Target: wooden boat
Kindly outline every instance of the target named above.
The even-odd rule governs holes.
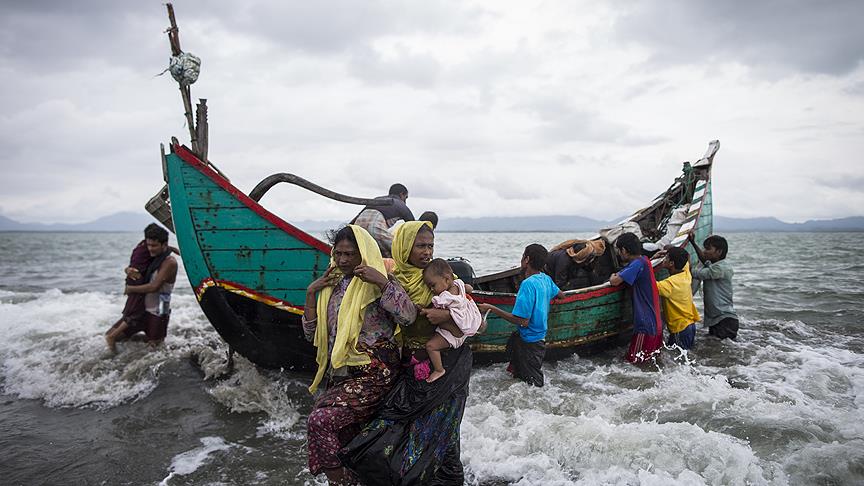
[[[163,159],[171,219],[189,281],[204,313],[217,331],[233,350],[260,366],[271,368],[307,368],[315,362],[313,348],[303,337],[301,318],[307,285],[322,274],[329,261],[330,246],[262,207],[257,201],[275,181],[295,177],[284,175],[268,178],[248,195],[239,190],[211,164],[203,161],[187,147],[174,143]],[[568,291],[564,300],[554,302],[550,311],[547,353],[549,359],[556,359],[588,345],[594,345],[625,336],[629,330],[631,310],[623,288],[606,284]],[[688,234],[692,232],[699,241],[712,233],[711,167],[719,142],[711,143],[705,156],[692,165],[685,163],[684,170],[671,186],[647,206],[621,222],[638,224],[646,241],[658,241],[664,236],[671,237],[670,244],[686,247]],[[506,309],[512,307],[519,280],[519,268],[474,278],[475,301],[491,303]],[[487,332],[470,340],[477,362],[498,361],[504,359],[504,345],[514,326],[490,314]],[[610,272],[620,267],[610,244],[600,261]],[[686,217],[682,225],[669,234],[669,222],[675,210]]]
[[[232,350],[265,368],[309,369],[315,364],[315,349],[304,339],[301,322],[307,284],[322,275],[329,262],[330,246],[266,209],[258,201],[275,183],[293,183],[332,199],[355,204],[369,204],[373,201],[334,193],[291,174],[276,174],[265,179],[247,195],[235,187],[207,158],[207,108],[203,100],[193,121],[188,83],[180,82],[192,147],[187,147],[172,139],[169,153],[162,152],[163,175],[167,184],[146,206],[149,212],[175,232],[189,282],[206,317]],[[649,205],[622,221],[622,225],[638,226],[647,242],[658,242],[665,236],[670,244],[686,247],[688,234],[693,233],[699,241],[712,232],[711,167],[720,142],[713,141],[704,157],[693,164],[685,163],[681,175]],[[626,335],[630,328],[630,307],[623,288],[604,285],[568,291],[565,298],[551,306],[547,342],[547,358],[554,359],[588,346],[609,342]],[[518,268],[474,278],[476,300],[511,309],[520,278]],[[503,360],[505,344],[514,326],[490,315],[487,332],[470,340],[477,362]],[[181,52],[172,7],[168,5],[172,26],[168,31],[174,56]],[[620,268],[610,244],[600,262],[609,273]],[[670,223],[675,214],[682,220]]]

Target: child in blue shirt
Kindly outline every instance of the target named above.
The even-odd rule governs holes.
[[[504,311],[490,304],[477,304],[482,312],[490,311],[502,318],[518,326],[518,330],[512,333],[507,344],[507,353],[511,359],[508,369],[514,376],[532,385],[540,387],[544,386],[544,377],[542,371],[542,361],[545,354],[545,340],[548,324],[549,305],[552,299],[564,296],[562,292],[548,275],[542,272],[548,252],[541,244],[531,244],[526,247],[521,260],[521,266],[524,276],[518,291],[512,313]]]

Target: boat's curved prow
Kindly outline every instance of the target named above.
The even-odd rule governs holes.
[[[163,159],[174,227],[187,275],[204,312],[215,329],[234,350],[256,364],[268,368],[310,369],[315,366],[315,349],[305,338],[301,320],[307,285],[322,274],[329,263],[330,246],[270,212],[234,186],[212,165],[201,160],[189,148],[176,144]],[[618,233],[636,225],[642,230],[643,241],[687,247],[687,237],[692,234],[700,241],[713,231],[711,170],[720,142],[712,141],[703,157],[693,164],[685,163],[681,173],[668,188],[650,203],[619,223]],[[565,356],[580,348],[597,345],[625,336],[629,329],[630,304],[622,288],[606,284],[569,292],[550,307],[547,341],[549,359]],[[475,300],[512,309],[519,281],[518,268],[475,278]],[[513,326],[491,315],[486,333],[469,339],[478,363],[505,359],[505,347]],[[609,244],[599,260],[605,271],[612,272],[618,268],[611,248]],[[268,179],[256,196],[275,182],[296,182],[297,176],[279,174]],[[614,234],[601,232],[594,239]]]
[[[710,165],[713,163],[713,159],[718,150],[719,150],[720,144],[719,140],[714,140],[709,143],[708,148],[702,158],[692,165],[695,167],[702,167]]]
[[[186,147],[175,145],[166,157],[166,170],[174,225],[186,272],[204,313],[224,340],[235,350],[258,365],[270,368],[305,368],[315,365],[314,349],[303,337],[301,318],[307,284],[321,275],[329,263],[329,246],[270,212],[244,194]]]

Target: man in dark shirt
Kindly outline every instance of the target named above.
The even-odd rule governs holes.
[[[391,186],[388,195],[374,198],[378,200],[392,200],[391,204],[378,206],[374,205],[366,206],[354,219],[351,223],[362,227],[368,231],[378,243],[383,257],[390,257],[393,236],[389,230],[398,220],[414,221],[415,219],[412,213],[405,203],[408,197],[408,190],[404,185],[397,183]]]
[[[605,250],[605,243],[601,240],[593,240],[589,241],[579,240],[570,240],[574,242],[570,247],[559,248],[549,252],[544,270],[562,290],[569,290],[587,287],[605,282],[604,278],[599,275],[596,268],[597,258],[602,255]]]

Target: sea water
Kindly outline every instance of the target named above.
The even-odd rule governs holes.
[[[712,340],[700,329],[695,350],[685,357],[677,350],[665,350],[656,366],[641,370],[623,362],[621,348],[544,364],[548,385],[540,390],[509,378],[501,364],[475,368],[461,431],[462,458],[468,485],[537,485],[862,484],[864,480],[864,331],[863,234],[728,234],[741,329],[738,342]],[[143,342],[119,343],[117,357],[105,357],[104,331],[120,317],[124,268],[139,233],[0,233],[0,484],[325,484],[323,477],[311,478],[305,466],[305,419],[310,409],[309,374],[261,370],[239,357],[233,374],[226,375],[226,346],[205,319],[181,269],[172,305],[168,337],[163,347],[151,352]],[[549,246],[575,235],[542,233],[442,233],[436,236],[436,256],[467,256],[480,275],[516,266],[525,245],[534,241]]]

